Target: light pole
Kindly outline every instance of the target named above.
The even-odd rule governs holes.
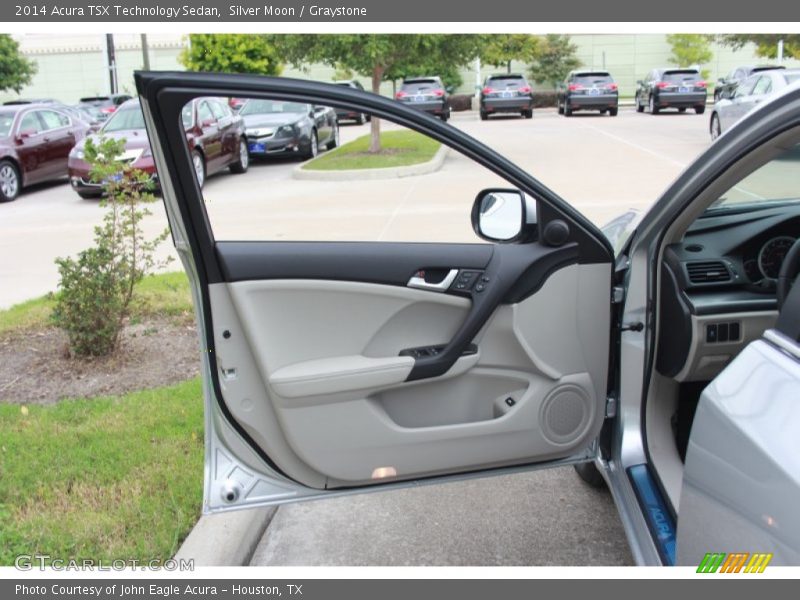
[[[105,53],[106,60],[109,73],[109,77],[110,93],[113,94],[117,93],[117,70],[113,34],[106,34]]]
[[[149,71],[151,67],[150,68],[149,47],[148,45],[147,34],[142,33],[141,36],[141,44],[143,63],[143,70]]]

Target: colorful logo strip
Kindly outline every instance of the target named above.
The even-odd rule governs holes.
[[[701,573],[763,573],[773,556],[773,553],[706,553],[699,565],[696,572]]]

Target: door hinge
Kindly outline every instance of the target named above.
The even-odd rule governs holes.
[[[620,285],[612,287],[611,294],[611,300],[612,304],[621,304],[625,297],[625,287]]]
[[[605,413],[605,418],[612,418],[616,416],[617,412],[617,400],[615,396],[607,396],[606,402]]]

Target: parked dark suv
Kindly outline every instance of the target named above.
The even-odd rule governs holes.
[[[533,118],[533,95],[532,88],[523,75],[519,74],[499,74],[486,77],[480,96],[480,120],[486,120],[490,114],[501,113],[519,113],[526,118]]]
[[[343,120],[352,120],[359,124],[363,124],[370,120],[370,115],[346,109],[337,108],[335,110],[336,116],[339,122]],[[343,80],[333,82],[337,85],[348,87],[365,92],[363,85],[357,80]]]
[[[687,108],[693,108],[697,114],[704,114],[707,97],[707,85],[698,69],[692,68],[671,68],[667,69],[653,69],[643,80],[639,80],[635,98],[635,104],[638,112],[642,112],[647,108],[655,116],[662,108],[676,108],[681,112],[685,112]]]
[[[450,118],[450,111],[447,101],[447,93],[440,77],[418,77],[405,79],[396,95],[396,100],[407,104],[411,107],[439,117],[445,122]]]
[[[714,101],[716,102],[721,99],[731,98],[739,84],[755,73],[768,70],[779,69],[785,69],[785,66],[769,65],[763,65],[761,66],[741,66],[734,69],[725,77],[719,79],[714,91]]]
[[[558,113],[567,116],[571,116],[573,112],[583,110],[598,110],[602,114],[608,113],[612,116],[618,115],[618,86],[608,71],[572,71],[557,87],[557,97]]]

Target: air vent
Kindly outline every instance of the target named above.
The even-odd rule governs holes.
[[[690,281],[695,284],[712,283],[727,282],[731,280],[731,275],[723,262],[719,261],[704,261],[700,262],[692,262],[686,264],[687,273]]]

